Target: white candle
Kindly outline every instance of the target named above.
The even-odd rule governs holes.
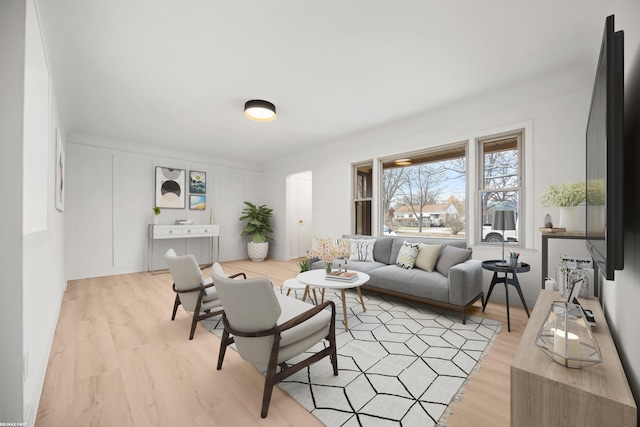
[[[557,356],[559,354],[564,356],[568,359],[577,359],[581,358],[580,347],[580,341],[578,336],[572,333],[557,329],[554,334],[554,358],[555,361],[563,365],[565,364],[565,357]],[[567,366],[576,368],[580,365],[579,361],[568,360]]]

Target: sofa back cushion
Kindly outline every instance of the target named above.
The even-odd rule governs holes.
[[[424,243],[419,243],[419,250],[415,262],[415,267],[429,272],[433,272],[438,259],[442,248],[442,244],[432,245]]]
[[[449,246],[445,246],[442,250],[439,257],[435,267],[436,271],[447,277],[448,277],[450,268],[457,264],[464,262],[470,258],[472,254],[472,249],[464,249],[457,247]]]
[[[417,244],[422,243],[433,245],[441,244],[443,249],[447,246],[458,247],[456,248],[466,249],[467,245],[465,240],[451,240],[423,237],[416,237],[398,236],[392,238],[393,242],[391,250],[390,260],[389,264],[396,264],[399,251],[404,241]]]
[[[376,242],[376,238],[371,238],[367,239],[350,239],[350,255],[349,260],[351,261],[374,262],[373,252],[375,247]]]
[[[418,244],[404,241],[398,255],[396,265],[403,268],[407,269],[411,269],[414,267],[419,248]]]
[[[375,237],[376,241],[373,250],[373,259],[378,262],[386,264],[391,264],[390,260],[391,254],[391,250],[394,239],[390,237],[384,236],[382,237]],[[342,235],[343,239],[371,239],[371,236],[355,235]]]

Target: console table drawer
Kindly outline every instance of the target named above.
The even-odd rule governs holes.
[[[178,236],[182,233],[181,232],[180,228],[162,228],[157,231],[160,231],[160,236],[154,237],[157,238],[166,238],[170,236]]]

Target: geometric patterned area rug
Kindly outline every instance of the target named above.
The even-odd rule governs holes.
[[[429,426],[444,425],[449,405],[458,399],[470,375],[479,365],[501,327],[500,322],[476,316],[467,316],[464,326],[458,313],[414,302],[402,300],[371,292],[363,293],[366,309],[364,313],[355,290],[347,290],[348,323],[349,331],[345,332],[339,291],[326,290],[325,297],[336,302],[336,333],[339,375],[334,376],[328,359],[315,363],[293,375],[277,385],[327,426]],[[203,322],[208,329],[220,337],[223,323],[214,317]]]

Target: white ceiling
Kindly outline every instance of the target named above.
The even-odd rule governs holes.
[[[593,73],[604,23],[608,10],[601,0],[350,0],[313,2],[297,0],[36,0],[65,135],[81,133],[127,142],[171,148],[263,164],[293,150],[324,143],[512,85],[533,84],[541,76],[577,68]],[[251,122],[241,114],[245,100],[266,99],[277,105],[278,119],[268,123]]]

